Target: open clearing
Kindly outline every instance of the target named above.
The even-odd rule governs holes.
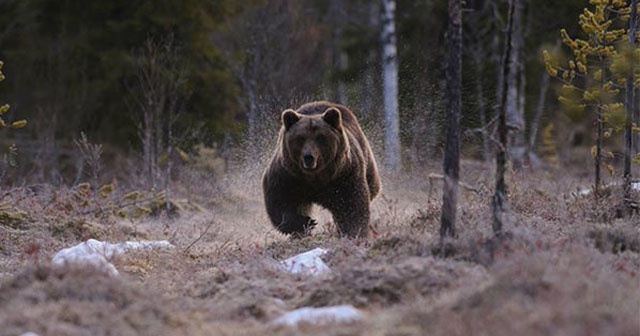
[[[136,219],[118,217],[107,211],[88,211],[76,189],[54,189],[45,185],[4,190],[0,226],[0,335],[19,335],[28,331],[43,335],[338,335],[640,335],[640,217],[616,218],[617,189],[596,206],[591,198],[572,195],[577,189],[590,186],[589,174],[564,170],[510,172],[507,234],[501,240],[491,237],[490,192],[494,180],[491,168],[469,160],[462,165],[462,180],[477,188],[476,192],[460,189],[458,238],[447,243],[443,257],[439,251],[440,181],[428,179],[428,172],[439,172],[439,166],[396,180],[384,178],[384,193],[373,204],[373,223],[377,235],[367,240],[347,240],[335,236],[327,213],[319,212],[320,223],[311,236],[301,239],[289,239],[272,230],[263,209],[258,172],[239,174],[213,185],[193,176],[193,181],[183,180],[175,193],[183,206],[177,217],[147,215]],[[113,242],[129,240],[170,240],[175,249],[132,252],[112,260],[121,276],[113,277],[86,266],[53,267],[50,259],[56,251],[91,238]],[[286,312],[299,307],[320,307],[353,304],[365,317],[358,322],[286,327],[269,323]],[[289,274],[278,268],[277,261],[319,246],[330,251],[322,258],[332,271],[319,276]]]

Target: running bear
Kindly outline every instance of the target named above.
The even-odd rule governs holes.
[[[291,109],[283,111],[281,117],[282,123],[275,152],[263,176],[263,188],[265,204],[268,215],[275,228],[284,234],[302,235],[307,234],[317,223],[311,216],[312,203],[319,205],[330,211],[340,235],[345,235],[351,238],[367,237],[369,233],[370,203],[380,192],[381,184],[375,160],[369,144],[355,116],[347,107],[325,101],[306,103],[295,111]]]

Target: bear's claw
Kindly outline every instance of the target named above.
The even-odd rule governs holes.
[[[310,217],[307,217],[307,222],[304,226],[305,231],[313,229],[317,224],[318,224],[316,220]]]
[[[310,217],[297,214],[283,214],[281,223],[276,228],[283,233],[288,234],[302,234],[310,232],[317,224],[316,220]]]

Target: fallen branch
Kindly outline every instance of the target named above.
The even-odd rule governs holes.
[[[444,180],[444,176],[441,174],[434,173],[430,173],[428,176],[429,182],[429,195],[431,195],[432,188],[434,179],[435,180]],[[477,194],[481,194],[483,189],[479,187],[475,187],[471,185],[461,181],[458,181],[458,185],[469,191],[472,191]]]

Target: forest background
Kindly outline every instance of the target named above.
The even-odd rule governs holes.
[[[146,165],[130,165],[126,170],[144,169],[149,177],[169,157],[185,158],[203,153],[203,145],[214,148],[212,153],[227,161],[234,158],[232,154],[260,155],[271,146],[281,110],[312,100],[324,99],[341,102],[356,111],[379,152],[382,152],[383,110],[381,8],[379,2],[330,0],[304,1],[123,1],[93,2],[79,1],[9,0],[0,2],[0,55],[6,80],[0,84],[0,102],[10,104],[10,111],[4,115],[7,122],[26,119],[28,127],[2,133],[3,183],[48,183],[72,185],[86,179],[88,169],[77,145],[86,133],[85,142],[101,144],[105,163],[123,168],[122,155]],[[578,17],[586,1],[562,1],[530,0],[521,2],[514,15],[514,70],[508,81],[510,119],[518,130],[511,144],[514,156],[537,152],[547,162],[579,162],[586,157],[575,158],[567,151],[573,146],[591,147],[593,115],[563,110],[556,97],[561,83],[547,78],[541,51],[547,49],[562,62],[571,52],[560,45],[560,28],[565,28],[571,36],[579,35]],[[405,169],[417,169],[442,157],[443,138],[447,4],[443,1],[401,1],[396,2],[399,119],[402,163]],[[488,160],[491,156],[491,139],[481,137],[486,126],[495,121],[507,6],[506,1],[474,0],[464,4],[462,95],[462,151],[469,157]],[[103,181],[109,181],[119,170],[104,169]],[[613,142],[613,151],[621,151],[621,144]],[[156,185],[156,177],[141,180]]]
[[[0,329],[4,335],[23,335],[27,330],[42,335],[263,335],[267,334],[422,335],[541,335],[639,335],[640,299],[639,163],[638,148],[631,149],[631,111],[639,121],[640,94],[630,94],[640,85],[640,48],[629,48],[635,14],[626,0],[379,0],[213,0],[0,0]],[[356,113],[381,167],[383,191],[371,204],[370,238],[341,238],[328,212],[316,206],[313,216],[319,224],[309,236],[288,238],[277,231],[268,220],[260,186],[261,174],[274,149],[282,111],[320,98],[344,103]],[[103,258],[107,267],[53,261],[60,250],[84,245],[92,239],[102,242],[161,241],[167,249],[132,251]],[[349,304],[362,314],[357,321],[283,326],[275,322],[296,308],[326,308]],[[283,273],[281,261],[320,246],[327,251],[322,257],[330,271],[321,275]]]

